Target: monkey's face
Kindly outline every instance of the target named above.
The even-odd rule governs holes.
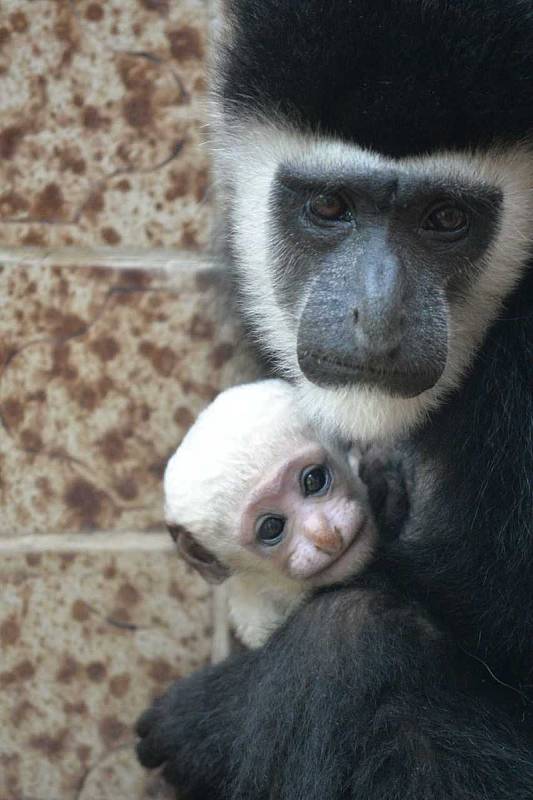
[[[371,558],[377,531],[369,507],[364,485],[349,469],[348,464],[334,458],[322,448],[314,444],[307,444],[289,458],[276,466],[261,481],[246,499],[242,512],[238,535],[242,546],[268,569],[273,568],[291,578],[317,586],[329,584],[343,579],[359,571]]]
[[[231,200],[237,268],[244,297],[243,308],[262,346],[274,357],[283,372],[299,385],[307,413],[316,414],[355,435],[369,437],[396,432],[415,423],[461,380],[489,327],[526,266],[533,183],[533,160],[527,151],[494,151],[483,155],[449,154],[398,160],[361,150],[357,146],[258,124],[236,127]]]
[[[296,353],[300,369],[307,380],[321,388],[359,386],[400,398],[413,398],[434,387],[443,374],[447,362],[450,305],[480,269],[480,260],[495,235],[501,200],[499,192],[491,187],[452,180],[436,184],[419,175],[406,175],[393,168],[354,171],[333,181],[331,175],[290,168],[280,170],[276,178],[272,206],[280,241],[273,249],[275,268],[274,292],[280,305],[296,318]]]

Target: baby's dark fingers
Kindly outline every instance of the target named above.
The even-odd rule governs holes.
[[[135,731],[138,736],[143,738],[148,735],[155,722],[155,709],[152,707],[142,713],[142,714],[138,719],[135,726]]]
[[[166,751],[164,736],[162,729],[159,710],[156,704],[151,707],[151,708],[144,712],[138,720],[136,726],[136,731],[140,738],[136,746],[137,756],[140,762],[144,767],[152,769],[161,766],[165,761],[168,755]]]
[[[139,740],[136,746],[136,751],[138,759],[142,766],[149,769],[153,769],[159,767],[164,763],[166,756],[157,742],[156,737],[147,736],[146,738]]]

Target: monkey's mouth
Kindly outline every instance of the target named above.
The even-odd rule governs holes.
[[[329,387],[345,387],[351,385],[366,385],[381,389],[394,396],[405,398],[412,398],[433,387],[442,374],[445,364],[436,359],[431,365],[424,364],[424,369],[400,368],[377,358],[370,363],[357,361],[314,351],[298,352],[299,366],[307,379],[318,386]]]
[[[360,571],[370,559],[372,554],[372,544],[374,539],[375,527],[372,518],[365,514],[352,536],[346,543],[345,547],[314,574],[313,581],[317,586],[342,581]]]

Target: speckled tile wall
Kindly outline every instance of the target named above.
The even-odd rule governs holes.
[[[160,266],[156,254],[147,253],[143,261],[131,258],[119,267],[82,261],[81,253],[73,263],[58,264],[35,256],[0,264],[0,294],[3,304],[0,326],[0,496],[4,502],[0,533],[6,537],[32,533],[108,530],[151,530],[161,526],[161,478],[166,461],[199,411],[226,385],[235,381],[240,362],[235,350],[236,333],[232,323],[221,319],[216,299],[220,291],[220,276],[198,259],[180,256]]]
[[[221,275],[205,256],[210,222],[208,163],[205,146],[205,58],[212,10],[206,0],[0,0],[0,533],[0,800],[141,800],[170,798],[157,776],[140,771],[134,760],[132,724],[138,714],[170,681],[207,662],[213,649],[213,620],[223,618],[205,584],[178,560],[162,524],[161,474],[165,463],[198,412],[225,386],[257,375],[236,327],[219,307]]]
[[[18,548],[0,550],[0,577],[2,596],[0,691],[0,797],[4,800],[66,800],[72,798],[91,800],[129,800],[154,796],[147,793],[155,779],[137,768],[133,754],[132,716],[174,679],[183,675],[208,660],[211,617],[210,600],[205,584],[188,573],[162,539],[149,548],[145,542],[97,534],[103,541],[60,541],[49,536],[40,548],[25,542]]]
[[[207,240],[209,217],[207,205],[207,154],[200,144],[205,137],[205,62],[208,10],[206,0],[38,0],[1,0],[0,11],[0,243],[51,246],[67,245],[200,248]]]

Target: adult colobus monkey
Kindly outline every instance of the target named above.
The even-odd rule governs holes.
[[[326,425],[398,440],[415,471],[411,514],[397,543],[348,588],[320,593],[299,609],[264,646],[175,684],[139,722],[139,755],[146,766],[165,764],[165,775],[193,797],[268,800],[529,800],[533,795],[533,387],[533,272],[530,265],[533,236],[533,1],[521,0],[228,0],[217,82],[219,174],[226,188],[229,245],[248,323],[282,372],[298,385],[305,407]]]

